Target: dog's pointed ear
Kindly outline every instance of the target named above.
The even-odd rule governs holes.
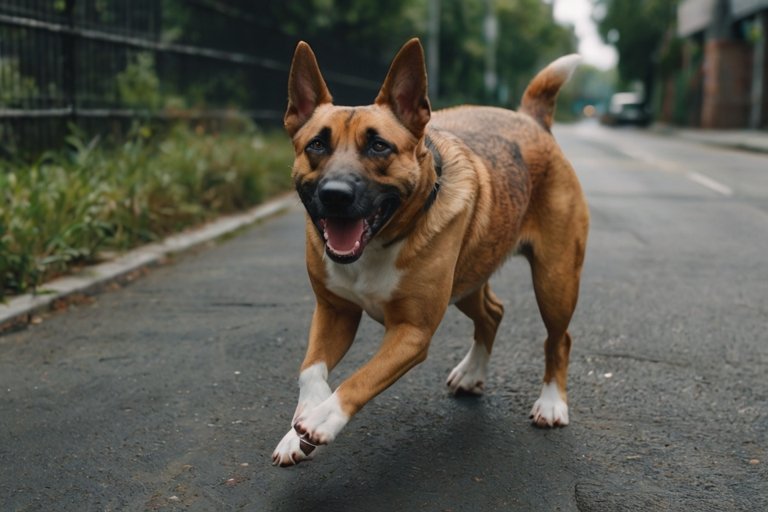
[[[321,74],[316,58],[309,45],[302,40],[297,46],[292,61],[288,86],[288,106],[284,118],[284,127],[291,137],[305,124],[319,105],[332,102],[332,97]]]
[[[423,50],[418,38],[413,38],[404,45],[395,57],[375,102],[377,105],[389,107],[404,126],[408,128],[419,139],[423,134],[431,115],[431,108],[427,93],[427,77]]]

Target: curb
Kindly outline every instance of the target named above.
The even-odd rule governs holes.
[[[58,278],[37,287],[43,293],[27,294],[14,297],[5,303],[0,303],[0,334],[11,328],[27,325],[34,323],[36,315],[56,309],[56,305],[67,299],[83,295],[94,295],[107,288],[110,284],[131,281],[141,271],[160,264],[171,255],[185,252],[208,243],[272,216],[282,213],[297,204],[297,200],[293,192],[267,202],[243,213],[223,217],[190,231],[171,236],[162,241],[143,246],[120,255],[112,260],[96,265],[86,267],[79,273]]]
[[[648,131],[666,137],[673,137],[702,145],[715,146],[726,149],[763,154],[768,153],[768,132],[758,131],[735,130],[728,132],[724,130],[682,129],[663,124],[652,124]]]
[[[747,139],[737,140],[720,138],[716,136],[711,136],[704,134],[693,134],[683,133],[677,135],[678,138],[703,145],[716,146],[721,148],[760,154],[764,154],[768,153],[768,143],[755,143]]]

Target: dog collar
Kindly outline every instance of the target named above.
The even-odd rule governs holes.
[[[421,211],[425,212],[432,206],[435,201],[440,188],[440,179],[442,175],[442,158],[440,154],[429,135],[425,135],[425,146],[429,149],[432,154],[435,171],[437,175],[437,179],[434,184],[433,188],[424,205]]]
[[[429,135],[425,135],[425,146],[431,151],[433,158],[433,162],[437,178],[429,195],[422,208],[422,212],[425,213],[429,210],[436,200],[440,187],[440,179],[442,175],[442,158],[440,154]],[[383,247],[388,247],[397,242],[405,238],[409,233],[406,233],[384,244]]]

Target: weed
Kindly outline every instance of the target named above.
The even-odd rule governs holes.
[[[47,154],[31,165],[0,161],[0,296],[32,291],[41,283],[78,265],[94,262],[102,251],[122,250],[156,239],[219,215],[245,209],[290,186],[290,164],[294,151],[284,135],[263,133],[250,126],[236,132],[211,132],[179,124],[160,137],[153,137],[146,127],[139,127],[127,141],[115,149],[104,149],[98,138],[88,139],[76,132],[68,138],[69,151]]]

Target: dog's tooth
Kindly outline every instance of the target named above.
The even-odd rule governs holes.
[[[324,229],[323,236],[324,234],[324,239],[327,241],[329,238],[328,232],[325,230]]]
[[[360,246],[360,242],[358,241],[356,241],[354,247],[353,251],[356,251]]]

